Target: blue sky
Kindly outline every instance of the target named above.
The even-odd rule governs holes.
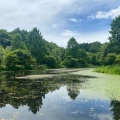
[[[60,1],[54,0],[4,0],[0,0],[0,29],[6,29],[10,31],[14,29],[19,27],[21,29],[31,30],[33,27],[37,27],[41,32],[46,40],[51,41],[57,44],[57,45],[65,47],[66,46],[68,41],[71,37],[75,37],[76,39],[79,43],[88,42],[99,41],[103,43],[108,41],[109,32],[110,28],[110,24],[115,17],[119,15],[120,15],[120,0],[58,0]]]

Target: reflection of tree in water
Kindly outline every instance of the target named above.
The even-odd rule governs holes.
[[[14,81],[12,80],[8,80],[10,81],[6,81],[4,90],[0,91],[0,106],[2,107],[6,105],[7,104],[9,104],[13,106],[13,107],[18,109],[20,105],[25,105],[29,106],[29,110],[33,112],[34,114],[38,112],[36,111],[39,111],[39,108],[41,108],[43,98],[45,98],[45,94],[46,94],[53,89],[58,89],[58,87],[54,86],[51,87],[51,84],[49,87],[49,81],[39,81],[23,80]]]
[[[111,103],[111,107],[112,107],[111,111],[113,111],[113,119],[116,120],[120,120],[120,101],[114,100],[112,100]]]
[[[67,86],[68,95],[69,95],[71,99],[75,100],[79,94],[80,93],[79,86],[78,88],[76,84],[72,84]]]
[[[76,99],[76,98],[79,93],[79,87],[76,86],[80,84],[80,81],[75,78],[76,79],[71,78],[71,76],[69,80],[68,75],[67,77],[63,77],[58,79],[44,80],[38,80],[40,79],[34,80],[30,80],[24,79],[26,80],[21,79],[17,80],[12,79],[8,79],[0,80],[0,107],[4,107],[6,104],[10,104],[11,105],[15,108],[18,109],[22,104],[22,106],[26,105],[28,106],[30,111],[31,111],[35,114],[38,112],[41,107],[43,103],[42,102],[45,97],[46,94],[51,91],[54,91],[65,85],[67,86],[68,94],[72,100]]]

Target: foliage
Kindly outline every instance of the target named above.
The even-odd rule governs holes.
[[[25,30],[20,30],[20,28],[17,28],[15,29],[11,32],[10,33],[13,37],[16,33],[17,34],[21,35],[22,39],[23,42],[24,40],[25,44],[28,40],[29,32],[28,32]]]
[[[11,35],[5,30],[1,29],[0,32],[0,45],[2,45],[5,49],[6,47],[11,45]]]
[[[67,57],[64,61],[63,63],[66,67],[71,68],[76,68],[80,65],[79,64],[77,59],[72,57],[73,56],[67,56]]]
[[[120,45],[120,16],[119,16],[114,19],[113,20],[111,24],[111,31],[110,32],[111,36],[109,37],[110,43],[115,43],[116,45]]]
[[[90,45],[89,52],[94,53],[96,53],[100,51],[101,43],[96,41],[97,42],[90,43]]]
[[[105,59],[105,63],[106,65],[110,65],[115,64],[116,54],[112,53],[109,53]]]
[[[48,67],[49,68],[56,68],[60,67],[64,68],[65,67],[72,68],[85,67],[92,66],[113,65],[120,64],[120,16],[119,16],[112,20],[111,27],[109,41],[108,43],[103,43],[103,44],[98,41],[97,41],[90,43],[78,43],[74,37],[73,39],[73,37],[68,40],[67,47],[65,48],[60,47],[55,44],[56,43],[46,41],[43,37],[41,33],[36,27],[29,31],[24,30],[20,30],[20,28],[17,28],[10,32],[7,32],[7,30],[0,29],[0,62],[1,68],[6,68],[9,70],[14,70],[29,69],[33,68],[36,69],[40,69]],[[28,65],[28,61],[30,61],[29,63]],[[33,62],[34,59],[34,64]]]
[[[67,51],[67,56],[72,56],[74,58],[79,58],[79,47],[77,42],[75,38],[71,37],[73,38],[70,38],[69,42],[68,40]]]
[[[115,63],[118,64],[120,64],[120,54],[116,55]]]
[[[89,43],[85,43],[79,44],[79,48],[82,49],[86,50],[88,52],[94,53],[94,54],[100,51],[102,44],[100,42],[96,41],[97,42]]]
[[[12,42],[12,49],[11,47],[12,50],[21,49],[26,50],[27,49],[25,44],[22,40],[22,36],[21,35],[17,33],[17,34],[14,35]]]
[[[116,65],[107,66],[101,67],[95,69],[95,72],[107,73],[112,74],[116,74],[120,75],[120,64],[116,64]]]
[[[87,66],[87,62],[82,58],[80,59],[78,59],[78,66],[81,67],[86,67]]]
[[[4,52],[5,52],[4,48],[0,45],[0,66],[3,62]]]
[[[28,51],[24,51],[20,49],[19,49],[12,51],[6,54],[5,59],[5,64],[8,70],[27,70],[32,68],[33,62],[34,62],[32,57]]]
[[[48,52],[44,43],[44,41],[43,37],[37,28],[33,28],[32,32],[31,30],[29,34],[29,39],[27,43],[28,49],[31,53],[31,55],[35,58],[37,63],[42,64],[43,64],[44,57],[47,53]]]
[[[119,16],[114,19],[113,20],[111,24],[111,28],[110,33],[111,37],[110,35],[109,40],[110,41],[105,50],[104,55],[105,56],[107,56],[107,54],[112,53],[120,54],[120,16]]]
[[[57,66],[57,62],[55,58],[55,57],[48,55],[46,55],[44,60],[46,65],[49,67],[47,68],[56,68]]]
[[[41,69],[39,70],[47,69],[47,66],[45,65],[41,65],[43,64],[35,66],[36,68],[34,69]]]

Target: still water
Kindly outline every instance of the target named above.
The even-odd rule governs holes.
[[[120,75],[112,75],[92,72],[94,69],[78,69],[80,70],[66,71],[57,70],[45,71],[28,72],[14,73],[4,73],[0,75],[0,120],[120,120]],[[15,77],[19,76],[32,75],[36,75],[55,75],[54,77],[42,78],[36,78],[30,79],[22,77],[22,79],[18,79]]]

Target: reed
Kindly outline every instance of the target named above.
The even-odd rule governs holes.
[[[98,68],[97,68],[93,71],[102,73],[115,74],[120,75],[120,64],[115,65],[107,66],[106,66]]]

